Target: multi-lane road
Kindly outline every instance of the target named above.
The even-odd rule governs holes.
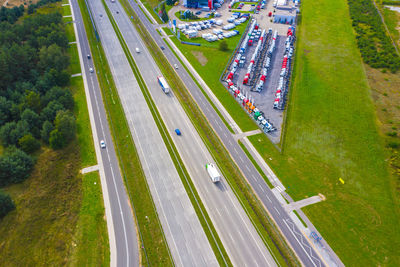
[[[278,201],[267,184],[249,159],[243,151],[211,105],[202,93],[200,89],[183,66],[180,63],[172,51],[166,46],[162,37],[157,32],[153,26],[142,12],[137,3],[132,0],[128,0],[133,9],[147,29],[151,36],[159,46],[165,46],[164,54],[171,64],[176,64],[180,67],[176,71],[188,89],[214,129],[226,147],[259,198],[262,202],[277,225],[301,261],[306,266],[325,266],[324,262],[316,252],[311,244],[308,242]]]
[[[174,263],[178,266],[217,266],[218,262],[187,194],[161,135],[144,96],[133,72],[115,31],[104,7],[102,1],[88,1],[100,38],[125,114],[139,157],[145,175],[153,198]],[[116,14],[116,10],[111,9],[112,14]],[[120,16],[123,11],[119,10]]]
[[[106,143],[106,148],[100,150],[101,157],[99,157],[100,173],[102,177],[102,185],[106,214],[108,213],[107,219],[111,256],[111,264],[121,266],[139,266],[138,238],[132,210],[129,203],[129,199],[122,178],[114,146],[112,140],[106,114],[103,103],[100,87],[95,73],[90,73],[89,69],[93,67],[93,61],[86,56],[91,54],[81,13],[77,0],[70,0],[72,10],[77,32],[77,43],[80,55],[80,59],[83,66],[82,72],[86,88],[89,90],[89,99],[91,104],[88,107],[93,115],[94,122],[93,137],[94,135],[96,149],[99,150],[99,141],[103,139]]]
[[[116,23],[133,57],[166,126],[174,142],[188,172],[201,198],[232,263],[236,266],[276,266],[275,262],[235,195],[228,184],[223,180],[217,185],[213,184],[209,178],[205,168],[205,164],[212,161],[212,157],[179,102],[173,94],[173,90],[167,95],[161,89],[157,81],[157,77],[161,72],[140,37],[126,13],[118,2],[113,3],[107,0],[106,4],[109,8]],[[174,128],[179,128],[183,135],[177,136],[174,132]],[[135,52],[139,48],[140,53]]]
[[[304,265],[309,266],[325,266],[314,250],[300,232],[272,193],[268,186],[236,142],[231,134],[198,87],[173,53],[166,46],[164,53],[171,64],[177,64],[179,68],[177,72],[210,122],[212,126],[253,188]],[[138,264],[137,239],[133,217],[123,185],[109,131],[99,88],[95,75],[93,73],[87,80],[90,89],[90,96],[94,104],[93,107],[99,138],[106,140],[108,147],[102,153],[102,157],[107,179],[107,187],[109,191],[112,215],[115,232],[115,239],[118,265],[129,266]],[[132,103],[136,103],[136,98],[132,95],[131,80],[125,80],[128,76],[132,77],[133,73],[127,73],[125,69],[130,68],[126,62],[123,68],[117,66],[125,61],[122,49],[116,50],[115,46],[118,40],[109,41],[109,47],[103,43],[114,78],[121,94],[120,88],[125,87],[123,94],[131,97]],[[166,119],[164,114],[166,125],[170,126],[179,124],[180,128],[185,129],[183,141],[174,137],[174,141],[187,167],[192,165],[188,155],[193,155],[193,151],[185,147],[189,139],[198,140],[197,134],[185,118],[180,121]],[[189,246],[181,250],[177,247],[171,249],[171,244],[177,245],[177,233],[170,229],[168,221],[168,214],[176,214],[176,209],[171,206],[166,212],[162,207],[163,202],[155,200],[158,212],[164,215],[160,218],[175,261],[182,258],[183,253],[190,254]],[[210,214],[223,243],[235,265],[242,263],[232,256],[232,249],[236,249],[234,245],[228,246],[236,241],[233,236],[228,238],[222,234],[217,217],[221,217],[221,222],[226,214],[215,215],[222,210],[205,204],[207,210]],[[213,266],[216,262],[212,252],[210,253],[208,242],[203,242],[203,245],[192,245],[191,253],[203,255],[199,258],[187,260],[190,263],[205,263]],[[90,54],[84,28],[76,0],[71,0],[76,16],[77,27],[81,42],[79,43],[83,55]],[[132,7],[147,28],[149,32],[158,45],[165,46],[164,42],[134,1],[129,0]],[[100,1],[91,1],[90,5],[94,10],[94,15],[97,26],[104,24],[106,14]],[[193,226],[197,218],[190,221],[193,227],[179,228],[181,235],[185,232],[196,233],[200,238],[195,240],[201,243],[204,238],[202,228],[199,235],[198,226]],[[194,182],[202,199],[209,195],[216,196],[215,192],[211,193],[196,178]],[[110,24],[99,28],[103,40],[114,34]],[[253,249],[262,251],[260,260],[267,260],[268,255],[264,247],[260,249],[259,242],[255,241]],[[212,161],[211,157],[200,141],[202,161]],[[150,172],[159,173],[165,169],[145,167],[146,177],[151,177]],[[204,176],[204,170],[188,167],[188,171],[198,176]],[[149,183],[153,196],[157,190],[153,183],[161,178],[159,174]],[[229,195],[228,186],[222,185],[218,195]],[[138,129],[148,127],[142,122],[134,126],[130,123],[132,129]],[[139,60],[139,66],[144,63],[148,64],[149,58],[143,58],[146,62],[135,56],[135,60]],[[89,74],[90,61],[85,61],[85,71]],[[136,145],[139,139],[137,133],[133,130],[133,135]],[[145,150],[152,154],[160,153],[159,147],[155,150]],[[236,258],[241,258],[251,255],[251,251],[243,254]],[[144,80],[148,79],[145,69],[142,73]],[[235,237],[245,234],[239,229]],[[156,102],[160,98],[155,97],[153,90],[150,90]],[[133,122],[134,118],[127,116],[128,121]],[[249,218],[240,215],[242,221]],[[179,240],[185,243],[191,240],[190,239]],[[130,107],[125,101],[124,109]],[[179,202],[174,202],[174,207],[179,206]],[[242,235],[238,240],[246,240]],[[184,265],[184,260],[176,263]],[[115,55],[118,59],[112,64]],[[190,209],[191,204],[182,210]],[[235,197],[229,201],[238,201]],[[128,114],[135,111],[128,109]],[[244,250],[247,245],[240,245]],[[181,196],[185,191],[179,190]],[[144,52],[144,46],[139,42]],[[120,14],[123,10],[119,6]],[[252,239],[259,239],[258,235]],[[104,19],[99,19],[101,14]],[[176,102],[176,98],[170,102]],[[219,187],[214,186],[212,190]],[[153,71],[148,69],[148,73]],[[237,211],[237,206],[233,205]],[[192,248],[197,248],[196,252]]]

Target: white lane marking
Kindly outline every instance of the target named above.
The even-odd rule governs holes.
[[[272,203],[271,199],[267,196],[269,195],[266,195],[266,196],[270,203]]]
[[[281,215],[277,208],[274,206],[274,208],[279,215]]]
[[[261,184],[258,184],[258,185],[263,192],[265,193],[265,191]]]
[[[284,219],[281,220],[284,222],[286,226],[292,234],[303,250],[307,256],[314,266],[317,266],[311,258],[309,254],[307,253],[302,244],[298,239],[295,234],[288,225]],[[319,266],[321,266],[321,263],[319,262]],[[320,261],[318,259],[316,260]]]

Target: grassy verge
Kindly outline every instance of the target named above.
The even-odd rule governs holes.
[[[73,42],[76,41],[75,35],[74,32],[74,28],[73,23],[68,23],[65,25],[65,29],[67,36],[69,42]],[[63,18],[64,22],[66,22],[70,20],[72,20],[72,18]]]
[[[65,6],[62,6],[62,14],[63,16],[72,15],[71,10],[69,5]]]
[[[103,2],[114,29],[137,80],[144,96],[161,135],[167,148],[173,162],[178,172],[197,215],[207,237],[219,263],[226,266],[232,266],[227,254],[222,244],[202,203],[178,152],[168,132],[164,123],[154,102],[152,99],[148,89],[126,44],[121,33],[118,28],[106,4]]]
[[[70,64],[68,69],[72,76],[73,73],[74,74],[81,73],[81,69],[79,60],[78,53],[77,44],[71,44],[68,48],[68,54],[70,58]]]
[[[158,15],[154,12],[153,8],[155,8],[160,2],[156,0],[142,0],[144,1],[140,1],[147,10],[148,10],[151,15],[156,21],[159,24],[163,24],[162,20],[158,17]],[[146,12],[143,10],[142,10],[146,15],[147,16]],[[139,6],[141,9],[143,8],[139,5]]]
[[[189,71],[188,67],[185,65],[181,59],[176,53],[170,44],[164,38],[164,41],[166,44],[174,54],[179,61],[189,74],[193,80],[200,89],[207,100],[216,112],[223,122],[230,132],[233,134],[235,133],[230,125],[226,120],[219,110],[215,105],[208,95],[204,90],[197,80],[193,75],[191,71]]]
[[[78,221],[73,243],[71,254],[68,265],[73,266],[108,266],[110,261],[107,230],[105,219],[105,213],[103,204],[101,184],[98,172],[94,172],[83,175],[82,184],[83,194],[82,205],[80,209]]]
[[[173,265],[169,252],[156,211],[141,165],[138,155],[131,136],[130,132],[112,77],[105,55],[100,43],[97,42],[89,17],[87,8],[83,0],[78,0],[79,3],[88,37],[94,63],[98,72],[98,77],[108,115],[108,118],[124,179],[126,186],[132,205],[135,209],[136,218],[140,233],[143,249],[140,250],[143,265],[165,266],[169,266]]]
[[[160,49],[149,35],[144,26],[137,17],[127,3],[123,1],[127,10],[128,14],[134,16],[134,23],[139,33],[148,47],[164,76],[175,90],[176,95],[201,137],[223,173],[225,177],[258,231],[265,243],[281,265],[297,265],[298,263],[296,259],[278,232],[274,224],[267,215],[258,200],[254,195],[251,189],[245,181],[237,167],[215,133],[213,131],[203,114],[179,78],[178,78]]]
[[[292,92],[288,108],[286,132],[282,155],[277,152],[263,134],[248,137],[265,159],[272,158],[268,163],[285,185],[289,194],[296,200],[321,193],[326,196],[327,200],[318,204],[303,208],[303,210],[346,265],[398,265],[400,261],[399,254],[391,248],[399,246],[400,231],[395,222],[399,221],[399,207],[395,200],[395,180],[388,173],[387,155],[383,148],[384,143],[377,129],[377,120],[369,88],[349,16],[348,6],[346,0],[334,1],[323,0],[317,3],[305,0],[302,4],[302,22],[297,33],[298,39]],[[344,180],[345,184],[339,183],[339,177]],[[383,233],[391,233],[383,238]]]
[[[240,36],[235,36],[227,40],[229,49],[230,50],[225,52],[218,50],[216,42],[213,47],[184,45],[180,43],[176,37],[171,37],[171,39],[189,61],[217,97],[225,108],[231,115],[242,131],[249,131],[257,129],[259,128],[257,126],[234,99],[220,82],[220,76],[224,69],[236,45],[240,38]]]

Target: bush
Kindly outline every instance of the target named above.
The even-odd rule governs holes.
[[[1,191],[0,192],[0,219],[4,217],[6,214],[16,208],[11,198],[8,194],[6,194]]]
[[[19,146],[24,152],[28,153],[31,153],[37,151],[40,147],[40,142],[36,139],[30,134],[28,134],[19,139],[18,144],[19,142]]]
[[[17,183],[22,181],[26,179],[29,175],[32,170],[34,163],[33,159],[23,151],[15,148],[7,150],[4,156],[0,157],[0,186],[4,186],[13,183]]]
[[[396,141],[392,141],[387,144],[387,145],[389,148],[396,149],[400,147],[400,143]]]
[[[222,51],[228,51],[228,45],[226,41],[224,40],[220,42],[219,46],[219,50]]]

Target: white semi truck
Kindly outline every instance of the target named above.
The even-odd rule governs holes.
[[[207,165],[206,163],[206,168],[211,180],[212,180],[213,183],[216,183],[220,181],[221,177],[217,169],[212,163],[208,163]]]

